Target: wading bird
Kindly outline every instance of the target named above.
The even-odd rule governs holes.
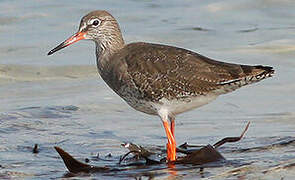
[[[50,51],[48,56],[59,50],[83,39],[88,39],[94,41],[96,45],[96,58],[98,71],[102,78],[108,85],[112,89],[134,109],[148,114],[160,116],[168,139],[167,148],[167,161],[171,162],[176,160],[176,145],[174,133],[175,121],[176,115],[204,105],[215,99],[220,95],[233,91],[243,86],[254,83],[271,76],[274,72],[272,67],[259,65],[253,66],[227,63],[214,60],[191,51],[176,47],[158,44],[140,42],[125,44],[118,24],[115,18],[108,11],[97,10],[85,15],[81,20],[78,32]]]

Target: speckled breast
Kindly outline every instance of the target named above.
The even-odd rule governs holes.
[[[154,104],[152,101],[148,101],[144,99],[143,95],[138,89],[134,88],[131,87],[127,85],[123,85],[116,93],[127,102],[130,106],[139,111],[142,112],[153,115],[157,115],[157,110],[154,106]]]

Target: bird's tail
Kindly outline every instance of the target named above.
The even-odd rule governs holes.
[[[269,77],[272,77],[275,71],[273,68],[273,67],[268,66],[264,66],[260,65],[255,66],[241,65],[241,69],[243,70],[243,74],[241,77],[227,81],[219,83],[222,87],[220,90],[217,90],[222,94],[230,92],[235,90],[243,86],[261,81],[262,80]]]
[[[241,67],[245,73],[246,77],[245,75],[241,80],[245,81],[243,82],[247,84],[248,84],[257,82],[269,77],[272,77],[275,71],[274,71],[273,67],[267,66],[257,65],[259,66],[244,66],[242,65]]]
[[[274,73],[275,72],[273,68],[274,67],[269,66],[265,66],[260,65],[256,66],[253,66],[252,74],[253,72],[254,74],[256,76],[260,76],[260,78],[262,78],[271,77]],[[254,73],[259,73],[257,74]],[[259,79],[259,77],[257,78]]]
[[[266,78],[270,77],[274,74],[274,70],[273,67],[268,66],[264,66],[260,65],[254,66],[241,65],[241,69],[243,70],[244,74],[244,75],[239,78],[235,79],[234,79],[220,83],[220,85],[239,85],[241,86],[249,84],[260,81]]]

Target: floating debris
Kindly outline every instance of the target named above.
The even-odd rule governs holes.
[[[197,31],[206,32],[213,31],[215,30],[211,29],[200,27],[189,27],[185,28],[181,28],[180,30],[190,30]]]
[[[273,143],[268,145],[262,146],[253,147],[240,149],[230,151],[233,152],[243,153],[246,152],[261,152],[265,151],[272,150],[279,148],[285,148],[287,146],[295,146],[295,138],[293,137],[287,137],[283,139],[278,139],[278,142]]]
[[[33,149],[32,152],[32,153],[36,154],[39,153],[38,144],[35,144]]]
[[[259,28],[255,27],[253,28],[252,28],[240,30],[236,31],[239,33],[245,33],[254,32],[260,29]]]
[[[124,147],[129,149],[129,152],[122,156],[119,161],[119,164],[121,164],[124,159],[130,154],[132,154],[135,156],[131,159],[135,159],[137,160],[142,158],[146,160],[146,165],[161,164],[162,162],[162,160],[158,161],[151,159],[150,156],[155,154],[157,153],[151,152],[141,146],[139,146],[135,144],[129,142],[127,143],[120,144]]]
[[[89,163],[91,161],[87,158],[85,158],[85,163]]]
[[[108,172],[115,169],[110,169],[110,168],[106,166],[102,167],[94,166],[83,163],[75,159],[69,154],[62,149],[56,146],[55,145],[55,149],[59,154],[63,160],[68,170],[72,173],[81,173],[79,172],[89,173]]]
[[[54,147],[59,154],[63,160],[68,170],[72,173],[78,173],[82,172],[87,173],[104,173],[118,171],[127,171],[126,167],[139,166],[146,166],[166,163],[166,158],[162,158],[159,160],[155,159],[154,156],[159,157],[157,153],[151,151],[141,146],[128,142],[121,145],[130,151],[121,157],[116,167],[104,166],[95,166],[86,164],[79,161],[75,159],[68,153],[59,147]],[[217,150],[217,148],[228,142],[237,142],[243,138],[248,128],[250,123],[247,123],[246,127],[242,133],[239,137],[228,137],[223,139],[219,141],[213,145],[200,146],[192,145],[185,143],[181,145],[177,148],[177,152],[184,154],[186,156],[180,157],[175,161],[168,164],[182,164],[203,165],[207,163],[220,162],[227,161]],[[134,156],[128,159],[129,163],[126,165],[121,165],[122,162],[125,161],[130,154]],[[112,157],[111,153],[105,157]],[[138,162],[138,160],[145,160],[145,162]],[[201,165],[199,168],[204,169]],[[90,162],[85,159],[85,162]],[[194,149],[188,149],[190,148],[196,148]]]
[[[248,122],[244,130],[240,136],[241,137],[228,137],[223,139],[219,141],[213,145],[215,149],[216,148],[217,148],[221,146],[226,143],[232,142],[236,142],[241,140],[244,136],[249,127],[250,123],[251,122]]]
[[[104,157],[109,158],[113,157],[112,156],[112,154],[110,153]]]
[[[225,160],[225,159],[213,146],[209,145],[208,145],[198,150],[194,151],[187,155],[187,156],[179,158],[175,161],[175,164],[191,164],[200,165],[208,163],[220,161]]]

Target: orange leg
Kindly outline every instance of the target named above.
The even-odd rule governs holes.
[[[171,132],[175,140],[175,118],[171,117],[170,120],[170,126]]]
[[[163,123],[165,130],[168,140],[167,147],[167,158],[168,162],[175,161],[176,159],[176,144],[174,136],[171,131],[172,130],[167,121],[163,121]],[[174,133],[174,130],[173,131]]]

